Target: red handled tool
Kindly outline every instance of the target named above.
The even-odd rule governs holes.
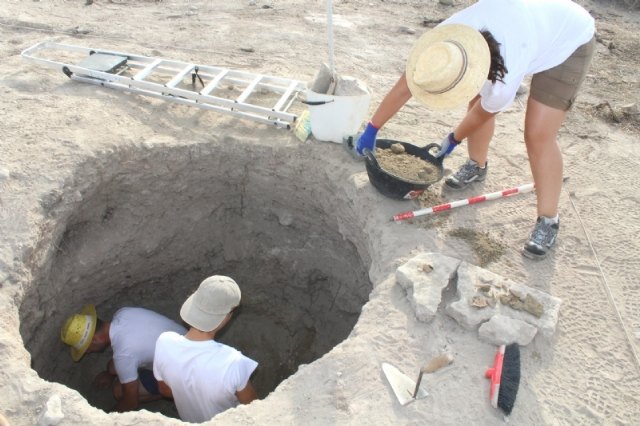
[[[520,377],[520,353],[518,344],[514,343],[507,346],[501,345],[498,349],[495,356],[494,365],[486,371],[485,376],[491,380],[490,389],[490,397],[491,405],[495,408],[500,408],[505,414],[509,415],[513,409],[519,385]]]

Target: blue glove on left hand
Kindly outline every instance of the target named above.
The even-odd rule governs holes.
[[[374,150],[377,133],[379,129],[374,126],[370,121],[366,127],[364,132],[360,136],[357,141],[356,146],[356,152],[363,157],[364,153],[364,149]]]
[[[440,157],[449,155],[458,144],[460,144],[460,141],[457,141],[454,136],[453,132],[447,135],[443,140],[441,144],[441,148],[435,155],[436,158],[440,158]]]

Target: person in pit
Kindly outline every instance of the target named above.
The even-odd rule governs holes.
[[[496,115],[510,106],[525,76],[532,76],[524,123],[524,138],[537,195],[537,220],[523,251],[524,256],[536,259],[544,258],[554,245],[559,229],[558,207],[563,178],[563,162],[557,134],[569,110],[572,106],[590,65],[595,46],[595,21],[584,8],[569,0],[482,0],[454,14],[419,39],[411,50],[404,73],[385,97],[356,143],[356,152],[362,156],[365,149],[374,150],[377,132],[413,96],[431,109],[451,109],[467,102],[467,112],[463,119],[443,140],[437,157],[448,156],[462,141],[467,140],[468,160],[460,169],[445,180],[444,189],[459,190],[485,179],[488,171],[488,149],[495,130]]]
[[[219,413],[240,404],[248,404],[258,398],[250,379],[257,366],[257,362],[245,356],[239,351],[215,340],[217,334],[228,324],[241,301],[241,292],[236,282],[229,277],[216,275],[206,278],[198,288],[181,306],[180,316],[191,327],[185,335],[174,332],[163,333],[157,340],[153,370],[158,383],[161,394],[174,400],[181,419],[188,422],[199,423],[209,420]]]
[[[69,346],[72,359],[77,362],[87,353],[103,352],[110,346],[114,354],[107,364],[106,369],[94,378],[94,386],[99,389],[106,389],[110,387],[117,402],[111,411],[123,412],[137,409],[141,403],[162,399],[152,369],[156,341],[162,332],[171,331],[180,334],[185,334],[186,330],[183,326],[164,316],[144,308],[136,307],[125,307],[118,310],[110,322],[104,321],[97,317],[97,313],[94,305],[90,304],[85,306],[79,314],[74,314],[67,319],[61,330],[61,340]]]

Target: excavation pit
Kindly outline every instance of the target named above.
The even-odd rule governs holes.
[[[109,391],[94,390],[91,381],[105,366],[112,353],[88,354],[78,364],[72,361],[67,347],[60,342],[59,331],[66,317],[79,311],[87,302],[96,304],[99,316],[108,321],[120,306],[143,306],[178,320],[180,305],[207,275],[220,274],[234,277],[242,291],[241,312],[219,338],[260,363],[252,381],[261,399],[265,397],[302,365],[312,363],[348,337],[372,288],[357,247],[343,235],[341,216],[349,213],[337,189],[314,173],[314,159],[266,145],[237,144],[235,140],[223,140],[219,143],[197,143],[179,147],[152,143],[102,153],[79,164],[63,188],[42,198],[41,205],[49,220],[42,246],[33,250],[42,260],[20,305],[20,332],[32,360],[32,368],[45,380],[60,383],[78,391],[92,406],[108,411],[115,403]],[[171,402],[142,406],[175,417]]]

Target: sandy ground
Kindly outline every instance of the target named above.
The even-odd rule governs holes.
[[[371,294],[338,298],[341,312],[363,310],[346,340],[310,364],[299,356],[300,369],[258,402],[226,412],[211,422],[217,424],[501,424],[505,419],[488,404],[488,384],[483,375],[496,349],[441,313],[430,324],[417,321],[404,293],[394,282],[395,268],[420,251],[435,251],[459,258],[563,299],[557,331],[550,339],[539,336],[522,350],[522,382],[510,423],[521,425],[556,424],[637,424],[640,417],[640,278],[640,225],[638,117],[624,113],[622,107],[640,101],[638,63],[640,14],[624,3],[579,1],[596,17],[599,44],[583,91],[560,134],[567,179],[560,203],[562,223],[558,245],[551,257],[536,263],[523,258],[519,252],[535,218],[535,195],[527,194],[399,224],[390,224],[392,214],[527,183],[531,180],[522,134],[524,96],[500,117],[490,153],[490,175],[483,185],[453,196],[434,186],[418,203],[384,199],[369,184],[363,164],[354,162],[339,145],[312,141],[301,145],[289,131],[184,106],[69,81],[62,73],[27,63],[20,56],[21,50],[46,40],[220,66],[308,81],[327,56],[324,1],[93,1],[0,1],[0,93],[0,304],[0,411],[12,425],[35,425],[42,416],[54,424],[58,407],[64,416],[62,424],[166,424],[179,422],[148,411],[111,415],[91,406],[77,390],[40,378],[59,366],[64,373],[74,369],[57,339],[60,320],[87,302],[107,303],[114,294],[131,289],[131,284],[114,284],[129,257],[137,262],[128,266],[140,284],[157,270],[170,283],[188,246],[173,246],[171,260],[163,257],[167,243],[144,227],[152,223],[165,229],[192,220],[221,197],[253,212],[243,219],[262,244],[256,249],[236,227],[219,233],[225,260],[234,259],[248,280],[261,272],[242,262],[244,253],[293,252],[290,241],[301,242],[296,248],[322,271],[334,268],[347,281],[371,280]],[[363,80],[373,92],[371,112],[398,77],[413,41],[426,29],[424,22],[442,19],[466,3],[449,6],[415,0],[335,1],[333,13],[336,70]],[[381,131],[381,137],[423,144],[441,140],[462,115],[462,111],[435,113],[412,101]],[[391,362],[405,372],[416,372],[428,358],[444,350],[454,354],[455,363],[425,380],[431,396],[401,408],[380,372],[380,362]],[[67,241],[98,204],[91,195],[113,196],[108,186],[118,187],[131,216],[114,213],[118,227],[107,224],[114,210],[102,209],[102,240],[85,242],[70,261],[56,244]],[[275,238],[266,226],[261,232],[259,211],[268,211],[280,225],[303,224],[288,240]],[[339,258],[331,259],[313,241],[350,247]],[[170,201],[197,189],[186,214]],[[237,180],[252,179],[258,191],[229,189]],[[175,315],[182,300],[168,292],[166,313]],[[460,149],[444,165],[452,171],[466,159]],[[126,233],[143,237],[144,242],[118,245]],[[206,164],[181,160],[201,157],[225,172],[218,174]],[[141,291],[132,301],[161,296],[151,291]],[[200,175],[211,180],[188,180],[198,163]],[[135,205],[135,198],[154,202],[144,208]],[[193,289],[198,272],[184,278]],[[483,247],[498,247],[489,259]],[[251,339],[241,348],[250,353]]]

